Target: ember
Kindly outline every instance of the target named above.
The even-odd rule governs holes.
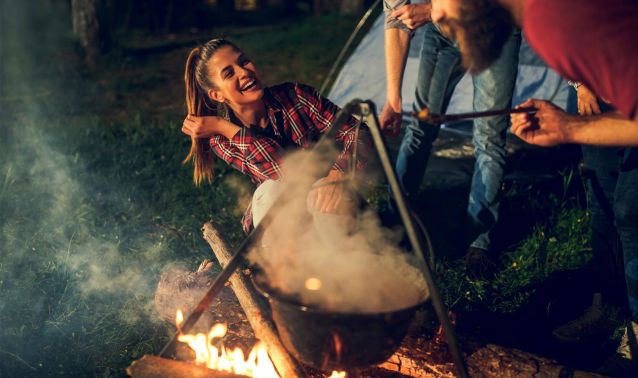
[[[180,334],[178,338],[179,341],[187,344],[195,352],[196,358],[195,363],[198,365],[204,365],[211,369],[228,372],[258,378],[268,378],[279,377],[268,355],[265,345],[259,342],[255,345],[249,354],[246,360],[243,352],[239,347],[229,351],[218,341],[225,336],[227,329],[225,324],[216,324],[211,329],[207,335],[202,333],[194,334]],[[178,310],[176,316],[176,323],[178,330],[183,320],[183,313]],[[215,346],[216,343],[219,347]]]

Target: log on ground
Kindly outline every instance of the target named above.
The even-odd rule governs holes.
[[[143,357],[135,361],[128,367],[126,371],[128,375],[134,378],[154,378],[159,377],[182,378],[246,378],[246,376],[233,374],[226,372],[221,372],[181,361],[172,360],[150,355],[144,355]]]
[[[281,376],[294,378],[305,376],[304,370],[296,360],[287,352],[280,339],[270,315],[270,310],[267,302],[255,289],[248,277],[239,272],[235,272],[230,278],[231,286],[240,303],[257,338],[265,343],[269,354],[274,364]],[[230,250],[227,242],[219,231],[218,227],[211,221],[203,226],[204,239],[208,242],[221,265],[226,266],[233,255]]]
[[[471,377],[486,378],[564,378],[568,377],[589,378],[600,378],[604,376],[598,374],[570,368],[550,359],[520,350],[496,345],[488,344],[477,349],[465,360]],[[444,362],[439,358],[432,358],[431,352],[419,354],[412,350],[407,350],[403,347],[387,361],[378,366],[407,376],[418,378],[433,377],[455,377],[452,362]]]

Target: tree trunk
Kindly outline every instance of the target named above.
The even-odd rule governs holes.
[[[103,21],[103,10],[100,0],[72,0],[72,13],[73,31],[81,46],[84,51],[87,63],[94,65],[101,54],[108,50],[110,42],[109,34],[106,25]]]

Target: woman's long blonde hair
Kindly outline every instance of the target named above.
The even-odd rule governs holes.
[[[207,63],[217,50],[224,46],[230,46],[239,51],[239,47],[226,39],[213,39],[205,44],[192,49],[187,58],[184,77],[186,93],[186,104],[188,114],[198,116],[209,116],[213,115],[224,116],[228,110],[225,104],[214,101],[208,96],[208,91],[215,88],[214,84],[210,81],[207,68]],[[183,163],[187,163],[192,160],[194,165],[193,181],[197,186],[204,180],[211,182],[213,175],[214,155],[211,149],[207,138],[197,139],[191,136],[191,148]]]

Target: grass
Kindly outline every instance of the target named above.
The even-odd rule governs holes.
[[[584,202],[584,178],[576,174],[575,166],[557,172],[556,178],[547,183],[534,185],[514,182],[511,187],[503,196],[501,202],[501,223],[508,226],[498,225],[496,230],[504,234],[517,228],[525,229],[524,224],[531,224],[528,220],[523,221],[519,219],[532,219],[530,231],[517,239],[516,243],[506,248],[501,254],[498,271],[491,281],[471,280],[462,273],[463,265],[460,261],[447,265],[445,271],[451,273],[443,275],[444,295],[449,306],[463,311],[471,310],[479,306],[488,308],[491,312],[510,313],[517,311],[527,302],[538,286],[556,272],[576,270],[587,265],[591,258],[589,215]]]
[[[557,210],[552,213],[549,219],[536,225],[530,234],[516,246],[504,252],[500,262],[501,268],[492,281],[472,280],[465,275],[462,260],[444,264],[441,287],[447,305],[458,311],[476,310],[477,306],[488,308],[491,312],[510,313],[517,311],[527,302],[536,289],[536,287],[554,273],[560,271],[577,269],[585,266],[591,257],[589,242],[590,235],[588,213],[581,208],[570,206],[553,196],[548,202],[557,205]]]
[[[225,28],[177,36],[178,43],[166,43],[162,38],[138,32],[118,35],[121,48],[103,60],[95,71],[85,70],[70,40],[68,16],[48,3],[39,11],[30,5],[11,4],[6,7],[18,7],[15,19],[3,19],[6,28],[2,71],[0,165],[0,376],[120,376],[131,361],[146,353],[157,354],[172,330],[157,319],[152,306],[153,289],[163,268],[178,263],[192,268],[211,253],[199,230],[202,223],[214,217],[232,243],[242,239],[239,221],[243,209],[235,204],[252,191],[249,181],[220,164],[216,169],[214,183],[197,188],[191,182],[191,167],[180,165],[190,143],[179,131],[183,113],[182,65],[189,49],[195,42],[221,35],[231,38],[256,60],[267,83],[295,80],[318,87],[354,25],[354,20],[333,15],[284,20],[249,28]],[[457,265],[450,265],[441,285],[448,304],[462,310],[485,302],[492,311],[512,311],[524,302],[527,294],[520,289],[542,279],[554,270],[577,267],[584,261],[573,253],[583,250],[587,242],[586,213],[579,207],[561,205],[566,201],[558,197],[551,205],[559,209],[547,222],[538,225],[531,236],[508,254],[509,264],[494,283],[467,281]],[[378,207],[380,195],[373,198]]]

